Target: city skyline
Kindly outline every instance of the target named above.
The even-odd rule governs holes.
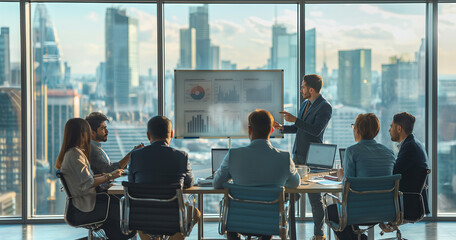
[[[337,68],[337,51],[361,48],[369,48],[373,46],[364,46],[369,39],[374,39],[369,44],[381,47],[373,49],[373,70],[381,72],[381,64],[386,62],[392,53],[412,60],[412,45],[419,46],[420,42],[412,41],[417,31],[424,36],[424,5],[416,4],[407,5],[406,9],[400,8],[401,3],[393,6],[381,5],[345,5],[329,6],[324,8],[320,5],[310,5],[307,9],[306,29],[319,26],[318,35],[316,68],[318,72],[323,66],[324,51],[326,56],[329,72]],[[266,26],[272,26],[275,20],[270,18],[274,13],[274,5],[258,6],[266,11],[259,13],[257,17],[241,15],[256,6],[246,5],[246,11],[232,6],[228,7],[241,14],[238,21],[220,19],[226,15],[218,5],[209,5],[209,19],[211,31],[211,38],[215,45],[220,47],[220,59],[230,60],[240,69],[262,67],[267,56],[268,41],[264,41],[265,36],[270,35],[270,30]],[[61,30],[59,36],[61,40],[65,61],[69,60],[73,74],[95,74],[97,64],[94,59],[103,60],[103,43],[104,39],[102,21],[105,9],[110,6],[99,4],[88,7],[83,4],[74,4],[74,11],[65,13],[65,4],[45,4],[59,19],[56,28]],[[146,75],[148,68],[156,69],[156,46],[154,5],[147,5],[143,10],[123,4],[127,11],[138,16],[141,52],[140,57],[140,75]],[[166,48],[169,52],[166,56],[166,68],[174,68],[179,61],[179,29],[188,27],[188,7],[201,5],[184,5],[178,4],[165,7],[165,26]],[[290,5],[279,6],[277,17],[279,23],[286,24],[291,32],[296,31],[296,9]],[[351,11],[359,11],[361,19],[365,17],[366,21],[353,23],[353,19],[334,19],[341,15],[338,11],[344,10]],[[249,54],[249,59],[243,57],[237,52],[230,52],[238,43],[248,44],[247,52],[254,51],[258,54]],[[66,26],[69,20],[59,18],[64,14],[67,19],[77,18],[82,22],[69,32]],[[17,50],[19,46],[13,46],[12,62],[17,62],[19,56]],[[353,37],[358,37],[357,46],[346,47],[353,43]],[[395,43],[388,46],[382,46],[378,41]],[[442,73],[448,73],[455,72],[447,66]],[[80,50],[87,52],[87,56],[81,58]],[[224,55],[228,50],[232,56],[228,59]],[[449,15],[448,10],[440,10],[445,16]],[[80,36],[74,36],[73,32],[81,32]],[[399,20],[404,23],[400,26],[395,23]],[[447,27],[449,20],[443,23],[443,27]],[[251,41],[260,43],[250,45]],[[244,41],[235,41],[243,37]],[[378,25],[379,19],[382,24]],[[86,36],[91,33],[91,37]]]

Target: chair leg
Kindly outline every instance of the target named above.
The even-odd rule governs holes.
[[[93,231],[91,228],[87,231],[89,231],[88,234],[88,240],[93,240]]]

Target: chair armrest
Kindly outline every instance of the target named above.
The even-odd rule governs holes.
[[[329,197],[334,200],[337,202],[335,203],[341,204],[341,199],[338,197],[330,193],[325,193],[323,196],[323,206],[326,208],[328,204],[327,203],[327,197]]]
[[[219,224],[218,231],[220,235],[222,235],[226,233],[226,220],[228,208],[226,198],[227,197],[226,195],[220,200],[219,205]]]

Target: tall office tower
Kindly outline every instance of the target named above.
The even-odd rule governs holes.
[[[210,40],[210,31],[208,19],[208,5],[206,4],[202,6],[190,7],[189,18],[189,29],[195,29],[196,33],[196,69],[211,69],[210,49],[211,45]]]
[[[270,63],[270,68],[273,69],[278,69],[278,56],[280,52],[279,51],[279,42],[278,38],[281,36],[287,36],[287,30],[285,26],[281,24],[275,23],[272,27],[272,44],[271,51],[270,56],[271,54]]]
[[[0,167],[0,199],[4,199],[6,202],[6,196],[13,192],[17,193],[17,202],[20,203],[21,195],[21,125],[21,93],[20,88],[0,87]],[[3,205],[3,200],[2,203],[2,208],[7,205]]]
[[[104,62],[100,62],[99,66],[96,69],[96,81],[95,98],[98,99],[104,99],[106,95],[106,65]]]
[[[32,43],[35,69],[34,80],[33,98],[35,113],[35,117],[34,121],[35,127],[35,157],[36,161],[47,161],[47,150],[45,146],[47,143],[47,94],[47,88],[53,89],[62,87],[63,79],[63,65],[61,60],[60,47],[56,31],[44,4],[37,4],[36,7],[33,22],[33,35]],[[47,166],[45,163],[43,166]]]
[[[220,47],[212,44],[210,53],[211,53],[210,59],[211,65],[211,69],[216,70],[218,70],[220,67]]]
[[[35,73],[35,83],[45,85],[49,88],[56,88],[63,83],[63,66],[60,51],[60,47],[56,31],[44,4],[37,4],[36,7],[33,25],[33,47],[35,66],[36,66]]]
[[[417,117],[424,117],[422,110],[424,110],[424,98],[420,101],[420,81],[419,74],[420,76],[418,62],[405,61],[396,57],[390,57],[390,64],[382,64],[382,78],[381,82],[382,90],[381,89],[382,122],[387,123],[391,121],[391,116],[398,112],[406,111]],[[384,136],[384,141],[388,141],[388,136]],[[422,131],[416,131],[417,133]]]
[[[10,86],[15,87],[20,87],[21,85],[21,64],[18,62],[14,62],[12,63],[11,64],[11,81]]]
[[[371,69],[371,49],[357,49],[353,50],[339,51],[339,66],[338,89],[338,98],[342,104],[366,109],[370,107],[371,103],[371,86],[372,82]]]
[[[0,86],[7,85],[9,85],[11,80],[10,63],[10,47],[9,32],[9,28],[7,27],[2,27],[0,30]]]
[[[64,83],[67,87],[70,83],[71,75],[71,68],[68,64],[68,62],[64,62]]]
[[[132,18],[128,16],[125,9],[113,8],[108,8],[106,12],[105,25],[105,39],[106,81],[106,93],[108,110],[116,112],[130,112],[130,104],[133,97],[134,99],[132,88],[139,87],[139,64],[138,23],[137,19]]]
[[[184,29],[180,29],[180,57],[179,61],[178,68],[190,69],[194,69],[196,66],[196,30],[193,28],[188,28]]]
[[[305,74],[316,74],[316,30],[317,29],[313,28],[306,31],[305,32]]]
[[[48,122],[48,148],[49,164],[54,167],[63,139],[63,131],[65,124],[67,120],[72,118],[79,117],[80,111],[80,96],[76,90],[54,89],[49,89],[47,94],[48,98],[47,100]],[[50,171],[51,176],[55,176],[55,168],[51,166]]]
[[[333,114],[326,131],[324,138],[324,142],[327,142],[335,144],[340,148],[344,148],[354,144],[355,142],[352,129],[349,127],[354,121],[357,116],[361,113],[365,113],[365,110],[359,108],[346,106],[340,104],[333,106]]]

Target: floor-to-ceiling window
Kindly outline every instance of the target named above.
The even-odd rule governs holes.
[[[165,113],[173,122],[174,116],[174,69],[219,70],[243,70],[284,69],[284,107],[287,111],[296,112],[298,59],[297,4],[245,4],[239,5],[217,4],[165,4],[164,11],[165,59]],[[173,139],[172,146],[189,152],[189,158],[196,178],[211,176],[211,148],[228,147],[228,141],[225,137],[221,139]],[[209,195],[205,197],[205,213],[213,214],[218,213],[218,206],[221,195]],[[289,136],[284,139],[273,141],[274,145],[285,150],[291,150],[292,140]],[[248,139],[236,139],[231,141],[232,148],[248,144]],[[225,87],[222,91],[231,90]],[[246,122],[248,119],[240,119]]]
[[[340,147],[347,147],[355,143],[350,125],[355,119],[358,114],[370,112],[376,114],[380,121],[381,129],[375,140],[391,148],[397,153],[396,143],[392,142],[388,131],[394,114],[405,111],[411,113],[417,118],[414,134],[423,142],[425,137],[425,64],[425,4],[310,4],[305,6],[305,15],[306,41],[314,42],[314,48],[316,59],[305,68],[306,74],[317,72],[324,80],[322,95],[333,105],[333,115],[324,136],[324,142],[336,144]]]
[[[21,176],[22,166],[22,136],[21,91],[21,66],[20,29],[20,18],[19,3],[14,3],[0,2],[0,217],[17,217],[21,215],[22,211],[22,180]]]
[[[85,118],[90,112],[97,111],[102,112],[110,118],[108,140],[101,145],[112,161],[117,162],[135,146],[142,142],[146,143],[146,125],[149,118],[157,113],[157,77],[156,28],[156,4],[100,4],[34,3],[31,7],[33,68],[33,102],[34,106],[33,125],[34,129],[33,150],[33,215],[54,215],[64,213],[65,194],[60,191],[60,185],[55,176],[55,162],[60,150],[64,125],[68,119],[76,117]]]
[[[456,109],[456,70],[455,65],[456,47],[455,43],[456,39],[456,3],[440,3],[438,11],[438,99],[437,129],[437,152],[438,160],[437,158],[438,169],[433,171],[437,176],[437,202],[438,216],[456,216],[456,117],[455,113]]]

